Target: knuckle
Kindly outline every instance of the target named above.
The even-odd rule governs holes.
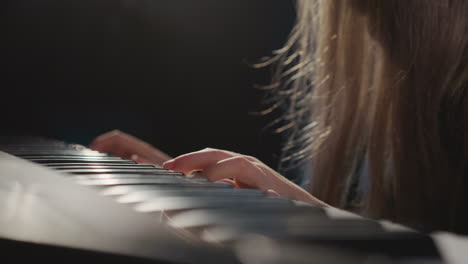
[[[251,165],[251,162],[246,158],[248,157],[243,156],[239,156],[231,159],[231,162],[235,163],[237,167],[238,166],[243,168],[247,167]]]
[[[116,132],[112,132],[112,133],[108,139],[109,140],[113,141],[115,143],[121,143],[122,140],[123,142],[125,135],[124,137],[124,133],[118,130],[114,131]]]
[[[123,133],[119,130],[116,129],[111,131],[108,133],[112,136],[118,136],[122,134]]]
[[[222,150],[210,148],[206,150],[205,151],[205,152],[209,152],[210,154],[215,156],[217,158],[222,158],[226,156],[226,152]]]
[[[243,156],[248,160],[252,162],[258,162],[258,159],[252,156],[247,155]]]
[[[217,151],[217,149],[212,148],[208,147],[203,149],[200,151],[207,152]]]

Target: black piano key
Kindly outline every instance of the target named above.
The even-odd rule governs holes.
[[[93,168],[87,169],[77,169],[63,168],[62,171],[72,174],[79,175],[103,174],[139,174],[156,175],[160,174],[161,175],[167,174],[176,175],[180,175],[180,173],[172,172],[165,170],[165,169],[153,167],[154,168],[126,168],[104,169],[99,168],[91,169]]]
[[[145,164],[117,164],[101,163],[95,162],[93,163],[52,163],[44,164],[44,166],[51,167],[51,168],[59,170],[64,169],[86,169],[90,168],[95,169],[101,168],[104,169],[125,168],[157,168],[153,165]]]
[[[232,186],[225,184],[216,184],[214,185],[209,182],[206,184],[180,185],[121,185],[115,186],[105,187],[101,190],[100,194],[106,196],[120,196],[127,195],[131,194],[135,192],[146,191],[183,191],[187,190],[198,189],[202,191],[209,192],[220,189],[229,189],[238,190],[238,188],[225,188]]]
[[[191,210],[191,211],[180,213],[172,217],[169,223],[172,227],[185,229],[190,228],[206,226],[223,225],[232,225],[236,226],[241,225],[262,223],[271,221],[282,222],[284,227],[291,223],[290,219],[301,217],[302,218],[306,218],[311,217],[325,221],[329,220],[323,208],[312,206],[282,206],[278,207],[244,207],[240,208]]]
[[[136,203],[164,197],[193,197],[195,200],[199,197],[208,196],[233,197],[262,197],[266,195],[262,192],[257,190],[233,188],[234,189],[209,189],[209,190],[202,188],[175,188],[171,189],[165,188],[158,189],[150,189],[135,191],[121,196],[117,198],[117,201],[121,203]]]
[[[105,186],[101,189],[100,194],[106,196],[123,196],[131,194],[135,192],[157,190],[155,191],[167,190],[172,191],[170,190],[175,190],[194,189],[192,188],[198,189],[202,189],[207,191],[215,188],[207,187],[209,188],[204,188],[204,185],[191,185],[187,186],[183,185],[179,186],[175,185],[119,185],[117,186],[111,186],[107,187]],[[220,189],[225,189],[224,187]]]
[[[372,221],[345,219],[347,220],[333,220],[315,217],[302,218],[295,219],[301,223],[277,221],[271,219],[268,221],[259,222],[255,221],[232,221],[225,224],[219,221],[218,225],[211,227],[207,227],[202,236],[202,238],[208,242],[225,243],[230,243],[247,234],[265,235],[280,240],[289,240],[306,242],[323,241],[323,240],[332,241],[352,240],[356,241],[363,240],[367,241],[388,238],[386,231]]]
[[[43,144],[21,145],[22,144],[17,145],[13,144],[7,145],[0,145],[0,149],[14,152],[18,152],[25,151],[23,152],[33,151],[37,151],[41,152],[46,151],[46,152],[51,151],[69,151],[82,152],[80,151],[89,152],[94,152],[98,153],[100,151],[93,150],[88,148],[81,145],[69,145],[65,144],[61,143],[63,144],[50,144],[52,145]]]
[[[190,197],[196,199],[206,197],[212,197],[216,196],[228,198],[245,197],[255,198],[264,197],[264,193],[259,191],[249,192],[238,191],[239,189],[218,189],[207,191],[206,189],[196,188],[189,189],[185,188],[185,189],[170,190],[166,190],[154,191],[155,190],[137,192],[133,193],[117,198],[117,201],[121,203],[135,203],[158,200],[158,198],[175,197]]]
[[[95,170],[99,169],[112,170],[114,169],[119,170],[119,169],[124,170],[154,170],[163,171],[164,169],[150,165],[132,164],[106,164],[96,165],[92,163],[82,163],[84,164],[66,165],[59,165],[61,164],[50,166],[48,164],[48,167],[52,167],[53,169],[60,170]]]
[[[74,161],[75,160],[86,160],[91,162],[94,161],[98,162],[102,161],[113,160],[125,160],[119,157],[103,156],[83,156],[77,155],[79,156],[63,155],[64,156],[58,155],[36,155],[31,157],[25,156],[24,156],[20,158],[31,160],[43,160],[58,159]]]
[[[85,185],[106,187],[107,186],[132,185],[179,185],[200,187],[227,188],[233,188],[231,184],[220,182],[202,182],[192,181],[189,179],[183,179],[174,177],[170,179],[165,178],[159,179],[156,177],[147,177],[139,179],[127,179],[123,178],[119,179],[114,178],[112,179],[83,179],[76,181],[80,184]]]
[[[160,198],[139,204],[135,206],[135,210],[142,212],[155,212],[181,210],[211,208],[231,208],[255,206],[272,206],[291,205],[292,203],[288,200],[277,198],[253,198],[249,197],[243,198],[235,198],[237,199],[215,196],[211,197],[202,197],[195,199],[192,197],[170,197]]]
[[[109,157],[109,155],[104,153],[96,152],[98,151],[84,150],[79,151],[71,150],[51,150],[47,151],[43,150],[42,151],[36,150],[22,150],[18,151],[10,151],[9,153],[16,156],[27,159],[31,158],[49,156],[75,156],[98,157]]]
[[[198,183],[202,183],[209,182],[206,178],[198,178],[194,179],[183,176],[183,174],[170,172],[165,172],[157,175],[139,174],[101,174],[79,175],[70,175],[73,179],[81,181],[92,180],[96,180],[119,179],[132,179],[141,180],[154,179],[159,180],[163,179],[172,180],[178,180],[182,181]]]
[[[30,146],[19,146],[13,145],[7,146],[5,145],[0,147],[1,150],[7,152],[7,151],[12,153],[15,152],[40,152],[47,151],[45,152],[54,151],[73,151],[77,152],[84,151],[95,151],[93,150],[82,147],[80,148],[75,148],[67,146],[44,146],[40,145]]]
[[[111,164],[135,164],[137,163],[133,161],[116,158],[89,158],[81,157],[77,158],[65,157],[48,157],[46,158],[37,158],[27,159],[31,161],[42,164],[55,163],[95,163],[95,162]]]
[[[325,239],[336,240],[340,240],[354,238],[365,239],[383,235],[387,233],[377,222],[359,219],[331,219],[324,217],[289,217],[270,218],[260,217],[259,218],[235,220],[233,219],[218,223],[218,228],[235,229],[237,233],[252,233],[261,234],[283,239],[306,240],[321,240]]]

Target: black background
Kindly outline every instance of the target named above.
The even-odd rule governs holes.
[[[268,84],[270,69],[256,70],[248,66],[283,45],[294,23],[294,2],[288,0],[19,0],[2,0],[0,28],[1,90],[2,134],[28,134],[45,136],[85,144],[101,133],[114,129],[120,129],[147,141],[172,155],[177,155],[206,147],[222,148],[256,156],[274,168],[281,137],[263,129],[274,116],[260,117],[248,114],[260,109],[261,92],[252,88],[256,84]]]

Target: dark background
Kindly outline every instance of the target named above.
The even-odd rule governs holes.
[[[212,147],[232,150],[258,157],[274,168],[282,137],[263,129],[274,116],[260,117],[248,114],[260,109],[261,92],[252,88],[256,84],[269,84],[270,69],[256,70],[248,66],[283,45],[294,23],[294,4],[291,0],[4,0],[1,5],[0,42],[2,134],[26,134],[46,136],[87,145],[95,136],[112,129],[120,129],[147,141],[172,155],[177,155],[206,147]]]

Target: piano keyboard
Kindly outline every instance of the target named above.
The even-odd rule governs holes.
[[[54,229],[48,216],[36,217],[34,225],[39,225],[41,234],[32,236],[24,232],[32,223],[21,224],[9,221],[10,229],[18,225],[17,231],[11,232],[0,228],[0,237],[7,240],[49,245],[65,250],[69,248],[106,254],[127,263],[131,260],[154,263],[235,263],[443,263],[438,251],[430,237],[404,228],[390,228],[380,222],[364,219],[332,209],[325,209],[278,197],[268,197],[258,190],[235,188],[229,184],[221,182],[210,182],[203,178],[188,177],[180,173],[149,165],[140,164],[94,151],[82,146],[51,140],[35,138],[5,138],[0,140],[0,150],[17,158],[6,155],[0,156],[0,164],[21,164],[13,167],[14,173],[0,165],[0,187],[8,191],[0,198],[4,201],[13,201],[13,195],[18,196],[19,190],[30,195],[36,187],[47,202],[60,204],[54,214],[61,215],[72,215],[68,223],[71,227],[62,228],[60,239],[54,240]],[[81,229],[91,233],[99,228],[114,229],[110,237],[101,236],[85,239],[74,239],[77,230]],[[8,179],[2,176],[9,174],[24,175],[25,180]],[[15,217],[23,222],[26,211]],[[25,203],[16,202],[15,206],[23,208]],[[43,210],[47,204],[30,210]],[[4,213],[0,218],[5,224],[7,217]],[[87,260],[98,259],[95,254]],[[38,175],[44,175],[43,182]],[[94,219],[102,219],[103,224]]]

